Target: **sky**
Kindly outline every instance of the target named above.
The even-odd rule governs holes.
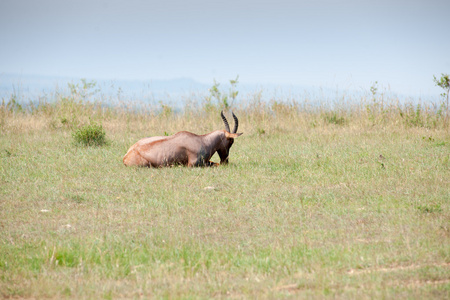
[[[240,83],[310,86],[344,89],[367,89],[376,81],[381,86],[393,92],[414,96],[437,94],[441,92],[433,83],[433,75],[450,72],[450,0],[382,0],[374,1],[332,0],[302,1],[230,0],[226,1],[198,0],[168,0],[164,1],[142,0],[0,0],[0,75],[8,73],[87,78],[94,80],[151,80],[189,78],[202,83],[221,82],[239,77]]]

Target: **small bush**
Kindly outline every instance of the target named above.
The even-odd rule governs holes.
[[[220,84],[214,80],[214,84],[209,90],[209,96],[205,97],[203,107],[206,112],[211,112],[215,110],[227,110],[234,107],[235,102],[237,97],[239,93],[236,89],[238,83],[239,75],[234,80],[230,80],[230,88],[228,92],[224,92],[218,88]]]
[[[86,146],[101,146],[106,144],[106,134],[102,126],[95,123],[91,123],[75,130],[72,135],[76,144],[80,144]]]
[[[335,112],[330,112],[325,114],[324,115],[324,120],[328,123],[330,124],[341,125],[341,126],[346,124],[346,120],[344,117],[338,116],[339,115]]]

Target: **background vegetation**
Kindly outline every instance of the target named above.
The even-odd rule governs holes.
[[[419,298],[450,298],[450,137],[446,103],[435,105],[405,103],[384,97],[375,83],[367,96],[355,102],[345,98],[333,105],[311,103],[306,99],[273,99],[265,103],[257,93],[237,102],[237,78],[230,91],[222,91],[216,82],[203,103],[192,104],[188,100],[180,113],[162,102],[157,106],[120,103],[112,106],[98,98],[95,83],[83,81],[72,85],[66,94],[45,95],[38,101],[25,105],[15,95],[3,100],[0,111],[0,296],[24,298],[226,298]],[[178,167],[162,169],[125,168],[121,159],[130,146],[144,136],[172,134],[183,129],[201,134],[223,128],[219,113],[222,108],[232,109],[239,118],[242,135],[233,145],[229,165],[215,168],[190,168]],[[86,146],[76,140],[77,133],[91,132],[103,134],[103,142],[96,146]]]

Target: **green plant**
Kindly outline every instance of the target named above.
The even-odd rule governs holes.
[[[377,86],[378,82],[376,81],[375,81],[370,88],[370,92],[372,96],[372,101],[371,103],[366,105],[366,108],[368,115],[369,120],[373,123],[375,122],[376,117],[377,103],[376,96],[378,88]]]
[[[442,212],[442,210],[441,205],[437,204],[432,204],[434,205],[421,205],[417,206],[417,208],[420,212],[425,213],[438,213]]]
[[[87,81],[87,79],[82,78],[84,79],[80,79],[80,83],[75,84],[73,83],[68,83],[68,86],[72,96],[80,97],[83,101],[94,95],[100,91],[100,89],[96,88],[97,84],[96,81]]]
[[[375,81],[370,88],[371,97],[371,101],[370,103],[366,105],[366,110],[368,115],[368,119],[371,121],[372,125],[376,125],[375,124],[386,120],[388,111],[385,106],[384,99],[384,95],[382,92],[379,96],[378,93],[379,89],[377,80]]]
[[[92,124],[82,126],[82,127],[77,129],[72,133],[72,137],[73,137],[76,144],[80,144],[86,146],[101,146],[106,144],[106,134],[101,124],[91,123]]]
[[[219,89],[220,84],[214,80],[214,84],[209,90],[210,95],[205,98],[206,102],[205,107],[207,111],[208,111],[215,107],[219,109],[223,109],[227,110],[233,106],[237,96],[239,92],[236,90],[236,86],[238,83],[239,75],[234,80],[230,80],[230,88],[228,92],[224,92]],[[216,103],[213,103],[213,99],[215,99]]]
[[[161,111],[160,116],[165,117],[165,118],[169,117],[173,115],[173,108],[169,105],[165,104],[161,101],[158,103],[160,103]]]
[[[2,106],[1,106],[3,110],[11,112],[23,112],[23,108],[22,105],[19,104],[17,98],[18,98],[16,94],[12,94],[8,102],[6,104],[4,99],[2,99]]]
[[[400,116],[404,119],[406,125],[412,127],[423,127],[426,125],[425,124],[422,117],[422,109],[420,104],[417,105],[415,109],[412,104],[407,104],[404,109],[399,108],[399,112]]]
[[[450,84],[450,75],[448,74],[444,74],[442,73],[440,78],[439,79],[434,76],[433,75],[433,79],[435,83],[435,85],[441,87],[444,91],[445,92],[441,93],[441,97],[443,98],[443,105],[445,102],[446,110],[446,123],[448,122],[449,114],[449,104]]]
[[[340,125],[345,125],[346,123],[346,121],[344,117],[340,116],[335,112],[329,112],[324,114],[324,119],[327,123],[331,124]]]

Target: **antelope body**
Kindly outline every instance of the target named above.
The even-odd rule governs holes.
[[[243,133],[236,133],[238,126],[238,118],[232,113],[235,123],[234,130],[230,132],[228,123],[222,111],[221,116],[227,130],[217,130],[205,135],[198,135],[186,131],[182,131],[170,136],[159,136],[144,138],[132,145],[123,158],[123,163],[127,166],[133,166],[162,167],[175,165],[200,166],[216,166],[216,163],[210,162],[210,158],[217,152],[220,158],[222,165],[228,163],[229,151],[236,137],[240,136]]]

